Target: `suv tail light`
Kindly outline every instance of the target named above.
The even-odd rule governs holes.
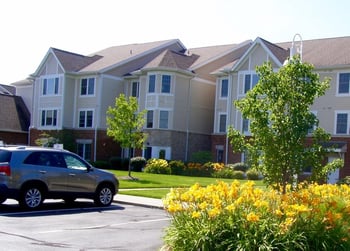
[[[5,164],[5,165],[0,164],[0,175],[10,176],[11,174],[11,169],[9,164]]]

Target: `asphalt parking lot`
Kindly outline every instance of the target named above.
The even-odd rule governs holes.
[[[123,250],[152,251],[159,250],[163,244],[164,229],[169,225],[169,218],[164,210],[157,208],[144,207],[127,204],[114,203],[109,207],[104,208],[96,207],[91,201],[85,200],[79,200],[73,204],[68,206],[62,201],[54,200],[46,201],[41,209],[37,211],[25,211],[20,208],[16,201],[9,200],[0,206],[0,219],[1,223],[0,228],[0,250],[14,250],[18,251],[25,250],[77,250],[81,251],[86,250]]]

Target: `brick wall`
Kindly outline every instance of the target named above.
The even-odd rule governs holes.
[[[5,144],[12,145],[27,145],[28,143],[28,133],[16,132],[8,132],[0,131],[0,140],[2,140]]]

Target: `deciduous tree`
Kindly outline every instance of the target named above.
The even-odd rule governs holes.
[[[107,111],[107,135],[111,137],[116,141],[120,143],[121,147],[131,149],[142,149],[147,136],[142,130],[145,122],[144,113],[145,115],[146,110],[140,111],[139,110],[138,102],[136,97],[127,97],[123,94],[120,94],[120,96],[116,98],[114,107],[109,107]],[[131,167],[129,163],[129,175],[131,178]]]
[[[317,97],[324,95],[329,86],[330,79],[320,80],[319,75],[313,71],[313,65],[303,62],[296,56],[289,60],[287,64],[280,68],[278,72],[273,69],[271,63],[266,63],[256,68],[259,76],[259,81],[255,87],[248,92],[244,98],[234,101],[234,104],[241,113],[243,117],[249,120],[249,129],[252,136],[248,138],[235,129],[229,127],[228,136],[235,152],[247,152],[252,165],[262,172],[267,183],[285,191],[287,184],[296,184],[297,175],[303,172],[305,168],[312,167],[311,179],[326,179],[328,173],[343,164],[338,159],[334,164],[323,165],[324,158],[328,151],[322,144],[330,140],[330,134],[318,126],[318,119],[309,109]],[[313,132],[310,137],[311,128]]]

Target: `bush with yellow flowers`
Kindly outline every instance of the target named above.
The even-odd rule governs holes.
[[[196,251],[217,250],[311,250],[350,250],[350,187],[346,185],[324,185],[312,184],[294,189],[289,189],[284,194],[272,189],[262,189],[254,186],[253,181],[241,184],[237,180],[230,184],[221,182],[205,187],[196,184],[188,189],[172,189],[163,200],[166,211],[171,215],[171,224],[166,230],[164,239],[168,249],[174,251],[179,250],[183,251],[190,250]]]

